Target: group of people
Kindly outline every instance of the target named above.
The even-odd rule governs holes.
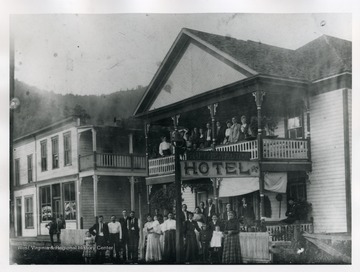
[[[182,224],[182,234],[184,241],[184,246],[182,254],[184,263],[241,263],[241,256],[239,236],[240,226],[239,220],[235,216],[235,212],[229,209],[222,215],[223,221],[216,213],[215,206],[210,198],[206,207],[204,202],[201,202],[199,207],[195,208],[194,212],[188,212],[186,203],[182,205],[182,212],[179,216]],[[176,260],[176,223],[177,216],[171,212],[164,216],[160,215],[156,209],[154,216],[148,215],[143,230],[145,239],[144,244],[145,262],[155,262],[174,263]]]
[[[252,118],[251,122],[252,123],[248,124],[247,119],[245,115],[241,116],[241,123],[238,123],[238,119],[235,115],[231,120],[226,120],[226,127],[222,125],[220,121],[217,120],[214,133],[215,137],[215,145],[225,144],[229,144],[238,142],[256,136],[257,130],[255,131],[253,123],[257,127],[257,122],[256,118]],[[200,128],[194,127],[191,131],[188,129],[184,129],[180,130],[180,132],[184,142],[183,146],[190,150],[195,150],[210,147],[213,143],[213,132],[210,123],[206,123],[206,127],[205,129],[201,127]],[[160,156],[168,156],[172,154],[172,147],[168,140],[166,136],[162,136],[158,152]]]
[[[103,263],[105,260],[107,251],[109,253],[111,261],[115,263],[126,262],[128,261],[137,263],[138,257],[139,236],[140,232],[138,218],[135,217],[135,212],[131,211],[129,217],[126,210],[122,210],[122,216],[117,220],[116,215],[112,215],[109,222],[105,224],[103,216],[99,216],[96,223],[86,232],[86,236],[84,240],[84,245],[83,256],[86,263]],[[122,256],[119,255],[122,250]]]

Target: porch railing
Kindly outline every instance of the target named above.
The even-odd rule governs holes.
[[[271,159],[278,160],[276,159],[295,160],[305,160],[309,159],[308,152],[308,146],[309,148],[308,140],[275,139],[268,139],[264,138],[263,141],[263,159]],[[231,152],[250,152],[250,160],[258,159],[258,140],[252,140],[250,141],[245,141],[227,145],[220,145],[215,147],[216,151]],[[170,157],[158,158],[149,160],[149,176],[162,175],[172,173],[174,173],[175,169],[174,161],[174,156],[168,156]],[[203,151],[209,151],[212,149],[210,148],[200,150]]]
[[[301,232],[305,231],[309,233],[313,233],[313,224],[311,223],[300,223],[302,224],[281,225],[272,225],[266,226],[268,232],[271,237],[272,242],[273,241],[291,241],[293,238],[296,232],[297,231]]]
[[[174,173],[175,169],[175,157],[174,155],[170,155],[172,156],[158,158],[149,160],[149,174],[150,176],[159,175],[169,174]]]
[[[85,155],[79,157],[80,171],[81,171],[93,168],[107,168],[122,169],[120,168],[129,169],[146,169],[146,156],[131,155],[127,155],[107,153],[96,153],[94,154]]]
[[[263,141],[263,157],[267,159],[308,159],[308,140],[304,140],[282,139],[268,139],[264,138]]]

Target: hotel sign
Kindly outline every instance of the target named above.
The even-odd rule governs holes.
[[[181,174],[182,178],[217,178],[250,177],[259,177],[259,165],[257,161],[250,161],[250,153],[230,152],[203,151],[201,152],[196,152],[188,153],[186,159],[188,160],[181,161]]]

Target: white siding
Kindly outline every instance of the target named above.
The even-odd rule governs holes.
[[[37,177],[38,181],[70,175],[78,173],[78,152],[77,147],[78,143],[77,138],[78,136],[76,127],[72,127],[68,128],[66,127],[61,129],[56,132],[42,136],[37,137],[37,172],[38,170]],[[64,133],[68,133],[66,132],[71,132],[71,165],[64,166]],[[59,151],[59,168],[52,169],[52,155],[51,138],[58,135]],[[40,143],[44,140],[47,140],[47,171],[41,171],[41,147]]]
[[[245,76],[233,68],[218,59],[197,46],[191,43],[177,65],[167,81],[156,99],[150,108],[150,110],[163,107],[185,99],[208,91],[240,80],[245,78]]]
[[[25,237],[33,237],[37,236],[37,223],[38,213],[36,195],[36,191],[35,187],[27,187],[20,190],[14,191],[14,203],[16,204],[15,198],[21,198],[21,210],[22,232],[22,236]],[[27,197],[32,197],[33,205],[33,224],[34,224],[33,228],[25,228],[25,198]],[[16,217],[17,219],[17,210],[15,205],[14,217],[15,219],[15,231],[16,233],[18,227]]]
[[[343,114],[343,107],[342,90],[337,90],[317,95],[311,98],[311,103],[310,107],[311,113],[311,147],[312,165],[311,182],[307,187],[308,201],[313,204],[314,232],[346,232],[347,228],[346,223],[346,208],[344,160]]]
[[[183,203],[187,205],[187,210],[193,212],[195,208],[195,196],[197,196],[193,193],[192,193],[190,188],[186,187],[182,193]]]
[[[28,141],[23,141],[14,145],[13,154],[14,158],[14,162],[18,158],[20,162],[20,185],[23,185],[28,183],[28,173],[27,160],[27,156],[32,154],[32,166],[33,170],[32,179],[34,182],[35,178],[35,141],[31,140],[26,140]],[[14,183],[15,181],[15,174],[14,176]],[[15,172],[15,168],[14,166],[14,170]]]

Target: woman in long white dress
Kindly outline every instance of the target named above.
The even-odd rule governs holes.
[[[206,222],[205,223],[206,218],[205,217],[201,212],[199,207],[196,207],[194,213],[193,220],[196,221],[201,231],[202,227]],[[195,228],[195,232],[196,238],[198,242],[199,248],[201,245],[201,244],[199,240],[199,233]]]
[[[146,253],[145,258],[146,262],[154,262],[161,261],[162,259],[162,255],[160,241],[160,235],[161,231],[159,221],[158,222],[157,217],[155,214],[154,219],[154,221],[147,225],[147,242]]]

